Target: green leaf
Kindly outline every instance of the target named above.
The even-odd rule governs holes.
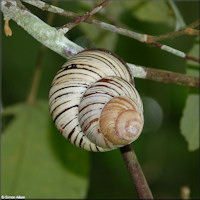
[[[8,107],[2,109],[2,114],[3,116],[10,115],[16,115],[21,112],[19,111],[26,105],[23,103],[17,103],[19,104],[15,104]]]
[[[181,132],[182,134],[185,138],[188,143],[188,148],[190,152],[199,148],[199,95],[197,94],[190,94],[187,99],[185,108],[183,112],[183,116],[181,120],[180,127],[181,125]]]
[[[101,11],[105,13],[106,14],[104,14],[107,19],[111,21],[111,25],[113,20],[115,22],[120,22],[120,18],[122,13],[123,13],[125,8],[127,8],[126,3],[128,2],[119,1],[115,1],[113,2],[109,5],[107,6],[103,9]]]
[[[82,23],[81,22],[80,27],[85,34],[86,36],[87,34],[88,40],[89,38],[95,47],[96,47],[108,49],[112,51],[114,51],[117,40],[117,35],[116,33],[103,30],[101,30],[97,27],[93,25],[84,23]]]
[[[88,181],[89,163],[88,152],[77,148],[67,142],[62,136],[58,134],[49,116],[48,107],[48,103],[45,101],[35,102],[35,105],[19,104],[4,109],[3,114],[12,114],[12,108],[15,115],[15,117],[7,126],[2,136],[1,151],[2,158],[1,173],[2,177],[1,181],[2,185],[1,190],[1,195],[22,195],[28,198],[49,198],[83,198],[86,196],[88,187]]]
[[[174,24],[174,18],[172,14],[171,14],[165,1],[127,1],[126,6],[128,6],[128,8],[132,10],[132,15],[143,21],[159,23],[164,23],[170,26],[173,26]]]
[[[192,91],[190,88],[187,99],[186,103],[181,120],[180,125],[181,133],[185,138],[188,143],[188,148],[190,152],[199,148],[199,95],[198,93],[194,93],[194,88]],[[195,62],[191,61],[187,61],[187,64],[186,73],[190,75],[198,77],[199,75],[199,64]],[[188,55],[196,57],[199,57],[199,37],[197,37],[195,41],[194,45],[188,54]]]

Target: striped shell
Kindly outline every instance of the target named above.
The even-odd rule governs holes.
[[[93,151],[107,151],[121,147],[130,143],[137,139],[141,132],[143,127],[143,106],[139,95],[133,84],[132,78],[127,66],[123,60],[113,53],[103,49],[90,49],[81,52],[74,56],[67,62],[62,67],[57,73],[52,83],[49,95],[49,105],[50,113],[55,124],[58,129],[63,135],[67,139],[73,144],[86,150]]]

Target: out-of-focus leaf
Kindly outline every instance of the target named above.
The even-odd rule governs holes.
[[[180,127],[181,125],[181,132],[182,134],[185,138],[188,143],[188,149],[191,151],[195,150],[199,148],[199,95],[197,94],[190,94],[187,99],[185,108],[183,112],[183,118],[182,116]]]
[[[105,13],[107,14],[105,15],[108,19],[108,20],[112,19],[110,20],[120,21],[120,17],[121,13],[125,10],[125,7],[124,7],[126,3],[127,2],[121,1],[113,1],[113,2],[102,10],[102,12],[106,11]]]
[[[98,41],[97,42],[97,46],[103,48],[108,49],[112,51],[116,50],[115,49],[115,47],[117,40],[118,35],[116,33],[110,32],[106,32],[108,33],[104,33],[100,34],[102,35],[102,38]]]
[[[186,73],[189,75],[198,77],[199,75],[199,63],[195,62],[191,60],[188,60],[187,63]],[[196,39],[194,44],[192,48],[188,54],[189,55],[194,57],[199,58],[199,35]]]
[[[144,122],[143,132],[157,132],[161,126],[163,121],[163,111],[161,107],[157,101],[152,98],[148,97],[142,97],[142,100],[144,108],[144,118],[145,124]]]
[[[88,39],[90,39],[93,44],[94,42],[97,37],[98,35],[99,37],[99,30],[100,32],[99,28],[93,25],[88,24],[84,23],[80,23],[79,25],[82,31],[87,35]]]
[[[171,7],[172,8],[176,18],[176,24],[175,29],[176,31],[181,29],[182,28],[186,26],[186,25],[180,12],[174,1],[170,0],[169,1],[169,3]]]
[[[117,34],[112,32],[107,31],[99,29],[99,28],[94,26],[94,25],[87,24],[85,23],[81,23],[80,26],[83,32],[84,32],[94,45],[96,47],[108,49],[112,51],[114,51],[116,42],[117,42]]]
[[[199,148],[199,94],[196,94],[192,92],[189,92],[186,103],[186,105],[184,109],[182,118],[180,123],[181,133],[185,138],[188,143],[188,149],[191,151],[195,150]],[[198,77],[199,75],[199,64],[195,62],[191,61],[187,61],[187,66],[186,70],[187,74]],[[194,45],[189,53],[188,53],[190,56],[199,57],[199,37],[197,37],[195,41]]]
[[[92,40],[89,40],[87,36],[83,35],[84,36],[81,36],[77,38],[76,39],[74,42],[79,45],[85,48],[90,48],[94,47],[94,44],[90,41]]]
[[[79,4],[80,6],[86,8],[88,10],[92,9],[96,4],[97,6],[97,2],[93,1],[80,1]]]
[[[164,23],[170,26],[173,26],[174,24],[174,19],[168,8],[165,1],[127,1],[125,6],[129,8],[129,10],[131,9],[133,16],[134,16],[143,21],[158,23]]]
[[[2,111],[2,115],[4,116],[9,115],[15,115],[19,114],[22,109],[24,108],[25,104],[23,103],[17,103],[19,104],[15,104],[5,108],[5,110],[3,107]]]
[[[3,114],[12,114],[12,109],[15,116],[12,122],[9,123],[2,136],[1,151],[2,160],[1,173],[2,176],[1,181],[1,194],[10,195],[22,195],[28,198],[84,198],[87,192],[88,184],[88,173],[89,169],[88,164],[88,155],[86,151],[81,150],[77,153],[68,151],[68,153],[60,150],[67,150],[59,145],[59,134],[57,134],[58,137],[51,135],[49,114],[47,105],[47,102],[41,101],[33,105],[19,104],[4,109]],[[71,161],[73,162],[75,168],[80,170],[80,172],[76,173],[77,170],[72,170]],[[57,154],[55,151],[55,147],[59,148]],[[68,146],[67,142],[64,143]],[[65,163],[69,162],[68,165]],[[69,156],[64,156],[66,154]]]

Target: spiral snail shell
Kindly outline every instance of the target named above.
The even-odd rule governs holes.
[[[57,73],[53,81],[49,94],[49,109],[53,120],[57,128],[62,134],[66,138],[73,144],[86,150],[91,151],[107,151],[121,147],[130,143],[138,138],[143,128],[143,107],[141,99],[137,91],[133,85],[134,83],[132,77],[126,64],[123,60],[113,53],[104,49],[88,49],[77,54],[66,62]]]

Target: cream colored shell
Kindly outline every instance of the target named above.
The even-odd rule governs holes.
[[[53,121],[64,137],[77,146],[90,151],[107,151],[118,148],[130,143],[138,138],[142,130],[143,124],[143,109],[142,102],[139,95],[132,82],[132,78],[127,66],[118,56],[106,50],[98,49],[90,49],[79,53],[66,62],[58,72],[53,80],[49,95],[49,108]]]

